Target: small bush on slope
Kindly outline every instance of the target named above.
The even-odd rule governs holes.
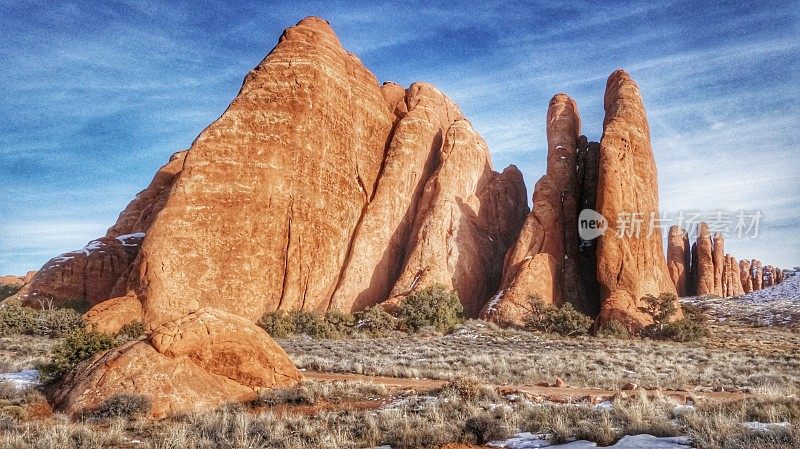
[[[11,285],[3,285],[1,286],[0,287],[0,300],[6,299],[7,298],[15,294],[20,288],[19,286]]]
[[[438,284],[414,293],[405,298],[400,305],[397,315],[409,330],[416,332],[425,327],[430,326],[441,332],[445,332],[450,330],[462,321],[463,307],[456,293],[447,290],[445,286]]]
[[[38,366],[43,377],[47,379],[56,379],[73,369],[82,361],[87,359],[97,353],[111,348],[116,346],[116,339],[110,335],[94,332],[87,332],[83,330],[78,330],[65,337],[67,338],[55,348],[51,359],[48,363]]]
[[[594,321],[589,317],[579,312],[570,304],[566,303],[559,307],[555,307],[545,304],[539,296],[533,295],[530,297],[531,313],[526,321],[525,328],[530,330],[566,336],[570,336],[587,335]]]
[[[115,394],[106,399],[100,406],[88,413],[88,417],[104,419],[109,418],[123,418],[130,419],[143,416],[150,412],[152,405],[150,399],[144,395],[126,394]]]

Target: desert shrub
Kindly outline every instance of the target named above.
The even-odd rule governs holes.
[[[130,419],[143,416],[149,413],[152,407],[151,401],[147,396],[132,394],[115,394],[108,398],[96,408],[88,413],[88,417],[104,419],[111,418],[123,418]]]
[[[579,312],[570,304],[566,303],[559,307],[555,307],[547,305],[536,295],[530,296],[531,309],[531,313],[526,320],[525,329],[567,336],[587,335],[594,321],[589,317]]]
[[[122,326],[116,335],[117,339],[123,341],[123,342],[137,339],[145,334],[147,330],[144,324],[140,321],[133,321]]]
[[[321,339],[340,338],[352,333],[356,320],[353,315],[338,311],[333,311],[325,315],[316,312],[304,311],[275,311],[264,314],[257,324],[267,331],[273,338],[286,338],[293,335],[302,334]]]
[[[397,328],[397,319],[386,311],[381,305],[376,305],[356,314],[357,321],[355,327],[361,332],[373,337],[379,337],[387,335]]]
[[[642,336],[656,340],[667,340],[679,342],[688,342],[700,340],[708,336],[708,331],[704,323],[687,318],[663,325],[664,326],[652,325],[645,328],[642,332]]]
[[[437,284],[414,293],[405,298],[398,309],[398,316],[409,330],[416,332],[427,326],[433,326],[437,331],[445,332],[450,330],[462,321],[463,307],[456,293],[448,290],[444,285]]]
[[[20,286],[12,285],[3,285],[1,286],[0,287],[0,300],[6,299],[7,298],[15,294],[20,288]]]
[[[83,327],[84,323],[82,317],[73,309],[60,309],[47,309],[39,311],[35,314],[35,319],[33,325],[32,334],[54,338],[63,337]]]
[[[283,310],[277,310],[279,311],[269,312],[263,315],[257,324],[274,338],[285,338],[295,334],[296,330],[293,318],[289,313]]]
[[[698,341],[708,336],[708,331],[705,317],[702,312],[698,307],[686,304],[682,307],[684,314],[684,318],[673,322],[668,322],[660,321],[646,327],[642,332],[642,336],[656,340],[667,340],[679,342],[685,342]],[[674,301],[674,295],[668,295],[662,294],[659,301]],[[676,311],[673,306],[672,314],[664,318],[659,316],[659,318],[668,319],[672,317]]]
[[[596,329],[596,336],[604,338],[627,339],[633,338],[626,325],[617,320],[611,320]]]
[[[502,422],[501,417],[493,416],[487,412],[468,418],[465,423],[462,434],[467,438],[461,437],[464,442],[472,444],[483,445],[491,441],[502,440],[510,437],[514,433]]]
[[[37,312],[33,309],[18,305],[9,304],[0,306],[0,335],[21,334],[31,334],[33,331]]]
[[[57,379],[77,366],[80,362],[89,358],[97,353],[111,348],[116,345],[116,340],[114,336],[95,332],[89,332],[79,329],[68,335],[60,344],[55,347],[50,361],[38,367],[42,375],[47,379]]]
[[[667,324],[677,312],[676,304],[677,300],[676,295],[668,293],[662,293],[657,297],[649,294],[641,298],[641,302],[645,305],[639,307],[639,311],[648,315],[652,318],[654,325],[661,327]]]

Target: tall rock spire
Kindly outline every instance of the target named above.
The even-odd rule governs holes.
[[[643,221],[659,215],[657,171],[650,141],[650,133],[642,99],[637,85],[624,70],[616,70],[608,79],[605,96],[605,115],[603,136],[601,140],[597,206],[599,212],[609,221],[609,228],[601,238],[598,247],[598,280],[602,289],[603,303],[600,322],[618,320],[633,328],[638,328],[651,322],[650,317],[639,311],[640,300],[644,295],[677,294],[670,277],[665,260],[661,230],[657,227],[619,235],[624,226],[621,220],[625,217],[640,217]],[[678,303],[678,317],[683,316]]]

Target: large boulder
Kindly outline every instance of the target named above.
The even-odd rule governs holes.
[[[652,323],[651,317],[639,311],[642,296],[649,295],[672,294],[677,296],[667,268],[660,227],[628,233],[621,220],[626,217],[646,219],[659,216],[657,171],[650,142],[649,128],[642,99],[637,85],[624,70],[616,70],[608,79],[604,101],[605,107],[604,131],[600,144],[600,158],[597,194],[597,210],[608,220],[609,228],[600,239],[597,251],[597,277],[602,289],[603,303],[599,319],[602,324],[616,319],[634,330]],[[676,318],[683,317],[680,305],[676,298]]]
[[[677,225],[672,225],[669,230],[667,252],[667,265],[671,279],[676,288],[677,293],[679,297],[689,296],[688,283],[691,256],[689,242],[688,233]]]
[[[286,354],[265,331],[248,320],[217,309],[201,309],[182,318],[159,327],[146,339],[141,339],[98,355],[81,365],[68,375],[54,395],[61,411],[72,415],[90,411],[115,394],[135,394],[150,397],[153,406],[149,416],[155,418],[162,418],[181,412],[216,407],[231,401],[255,400],[259,389],[295,385],[303,376],[294,366]]]

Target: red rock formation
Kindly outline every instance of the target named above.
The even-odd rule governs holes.
[[[417,208],[417,213],[410,237],[406,260],[391,294],[390,306],[396,304],[410,293],[434,284],[442,284],[453,289],[458,293],[467,314],[476,316],[489,296],[497,289],[501,263],[508,247],[513,244],[526,212],[522,175],[514,166],[510,167],[501,174],[492,171],[488,149],[467,120],[459,120],[452,125],[446,134],[441,163],[437,171],[427,183]]]
[[[750,274],[752,279],[752,287],[753,291],[757,291],[762,289],[763,275],[763,271],[762,264],[759,260],[753,259],[751,262]]]
[[[505,324],[522,325],[526,316],[530,313],[530,297],[537,296],[546,304],[577,303],[584,300],[585,295],[578,274],[579,255],[577,228],[578,205],[580,193],[580,186],[577,179],[577,149],[580,133],[580,119],[575,102],[565,94],[556,94],[549,103],[547,118],[548,155],[547,160],[547,172],[536,184],[533,197],[533,209],[526,219],[519,238],[506,257],[503,272],[503,281],[497,294],[486,306],[482,312],[483,318]]]
[[[700,296],[716,294],[715,283],[714,278],[715,274],[713,252],[713,244],[708,227],[706,223],[700,223],[698,227],[698,236],[696,245],[697,251],[697,261],[695,273],[696,275],[696,294]]]
[[[350,254],[337,287],[332,298],[330,308],[346,311],[359,310],[385,300],[394,286],[406,255],[406,246],[423,189],[440,162],[444,134],[454,122],[463,117],[458,107],[434,87],[423,83],[416,83],[409,88],[404,98],[389,100],[402,105],[391,108],[404,114],[395,127],[382,172],[373,197],[369,203],[352,242]],[[391,85],[391,90],[403,89],[395,84],[384,84],[384,96]]]
[[[117,297],[97,305],[85,315],[91,329],[112,332],[127,322],[140,318],[152,333],[147,340],[105,354],[79,368],[66,383],[58,402],[68,413],[92,407],[114,392],[113,384],[135,385],[146,395],[157,396],[174,387],[174,392],[158,398],[153,414],[159,416],[183,410],[191,397],[201,407],[250,396],[257,389],[295,383],[300,377],[283,352],[252,324],[266,311],[278,309],[357,310],[386,299],[387,293],[399,301],[407,292],[438,282],[456,289],[468,313],[474,316],[499,285],[501,263],[508,248],[514,243],[527,211],[523,175],[513,166],[500,173],[493,172],[487,146],[451,101],[430,85],[417,83],[406,91],[391,82],[381,86],[358,59],[344,50],[326,21],[310,17],[284,32],[276,48],[247,76],[239,93],[224,114],[197,137],[169,184],[165,194],[140,195],[120,217],[111,234],[136,230],[147,231],[140,249],[113,289]],[[159,338],[166,332],[183,341],[179,350]],[[130,366],[131,362],[154,367],[151,371]]]
[[[743,291],[745,294],[749,293],[753,291],[753,281],[752,277],[750,273],[751,269],[751,262],[743,259],[744,260],[739,261],[739,269],[740,279]]]
[[[775,282],[776,285],[784,281],[784,274],[782,269],[776,267],[775,269],[776,273]]]
[[[712,257],[714,268],[713,274],[714,286],[714,293],[716,296],[725,297],[724,290],[724,285],[723,273],[726,260],[724,249],[724,236],[718,232],[714,234],[713,241]]]
[[[626,72],[618,70],[609,77],[606,90],[604,130],[600,150],[597,209],[609,222],[609,229],[600,239],[597,252],[598,264],[597,276],[602,289],[603,303],[600,319],[601,324],[617,319],[634,330],[652,322],[651,318],[638,310],[641,298],[648,294],[677,293],[667,269],[661,232],[657,227],[651,234],[646,229],[638,235],[622,236],[616,234],[622,228],[618,220],[626,214],[637,214],[641,217],[658,216],[659,210],[657,173],[649,136],[649,129],[639,88]],[[682,317],[678,302],[676,317]]]
[[[729,254],[725,256],[725,263],[723,269],[723,286],[722,297],[733,297],[743,295],[743,290],[740,278],[739,267],[739,263],[733,256]]]
[[[763,275],[762,288],[770,287],[774,285],[774,280],[776,276],[775,272],[775,268],[771,265],[767,265],[763,270]]]
[[[688,235],[685,230],[676,225],[672,225],[669,230],[667,252],[667,265],[671,279],[676,288],[677,293],[679,297],[688,296],[688,285],[687,280],[689,276],[690,262],[691,256]]]

